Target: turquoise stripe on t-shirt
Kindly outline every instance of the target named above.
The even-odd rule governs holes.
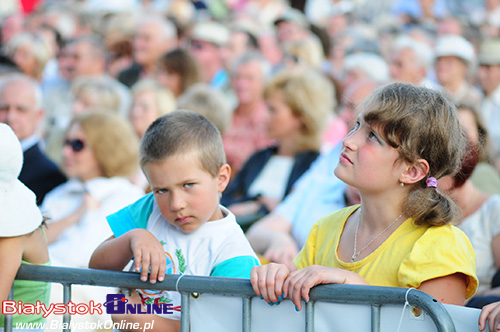
[[[250,272],[253,267],[260,265],[259,261],[253,256],[238,256],[226,260],[214,267],[214,268],[209,276],[218,277],[241,278],[250,278]]]
[[[146,229],[148,220],[152,212],[155,203],[154,196],[152,193],[141,198],[135,202],[113,214],[106,217],[109,225],[115,237],[118,237],[133,229],[139,228]]]

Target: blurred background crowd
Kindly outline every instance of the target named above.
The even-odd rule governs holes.
[[[234,213],[261,259],[290,263],[303,244],[311,226],[320,217],[357,201],[356,192],[336,179],[332,172],[338,159],[339,143],[355,122],[357,105],[377,87],[394,80],[445,91],[457,104],[465,133],[475,149],[464,180],[449,179],[442,185],[458,202],[465,218],[461,225],[471,225],[468,218],[480,221],[467,234],[477,238],[478,246],[488,243],[479,257],[484,269],[477,268],[484,295],[491,289],[491,279],[500,265],[500,250],[494,251],[500,232],[500,73],[500,0],[77,0],[1,0],[0,5],[0,121],[10,125],[22,144],[25,162],[19,179],[35,192],[43,214],[49,218],[47,233],[52,264],[84,268],[94,248],[112,234],[104,218],[149,192],[146,179],[138,167],[137,152],[141,136],[155,118],[179,108],[197,111],[211,120],[221,132],[233,178],[221,201]]]

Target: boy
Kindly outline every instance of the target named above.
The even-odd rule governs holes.
[[[189,111],[176,111],[161,117],[152,123],[142,138],[139,156],[141,166],[153,192],[107,218],[114,235],[96,249],[89,263],[90,268],[122,270],[133,257],[135,271],[141,271],[141,281],[147,281],[148,269],[150,282],[163,281],[165,273],[228,277],[249,278],[251,268],[260,263],[237,223],[233,214],[219,204],[220,195],[229,182],[231,170],[226,162],[220,133],[211,122],[199,114]],[[167,315],[163,318],[153,315],[114,315],[113,320],[142,321],[155,319],[154,327],[163,330],[180,330],[180,312],[175,310],[173,315]],[[180,294],[172,291],[159,291],[138,290],[142,303],[171,303],[175,309],[180,307]]]

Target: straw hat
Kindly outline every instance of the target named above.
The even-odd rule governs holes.
[[[40,226],[43,219],[42,215],[36,204],[36,195],[17,179],[23,165],[23,155],[21,146],[18,139],[10,127],[6,124],[0,123],[0,227],[0,237],[10,237],[22,235],[30,233]]]

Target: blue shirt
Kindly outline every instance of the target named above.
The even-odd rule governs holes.
[[[341,147],[340,143],[326,154],[319,156],[306,173],[296,182],[293,190],[281,204],[275,209],[275,213],[287,219],[292,225],[292,234],[299,246],[299,249],[304,245],[310,230],[317,220],[329,214],[346,206],[344,195],[346,184],[336,177],[333,172],[338,163]]]

